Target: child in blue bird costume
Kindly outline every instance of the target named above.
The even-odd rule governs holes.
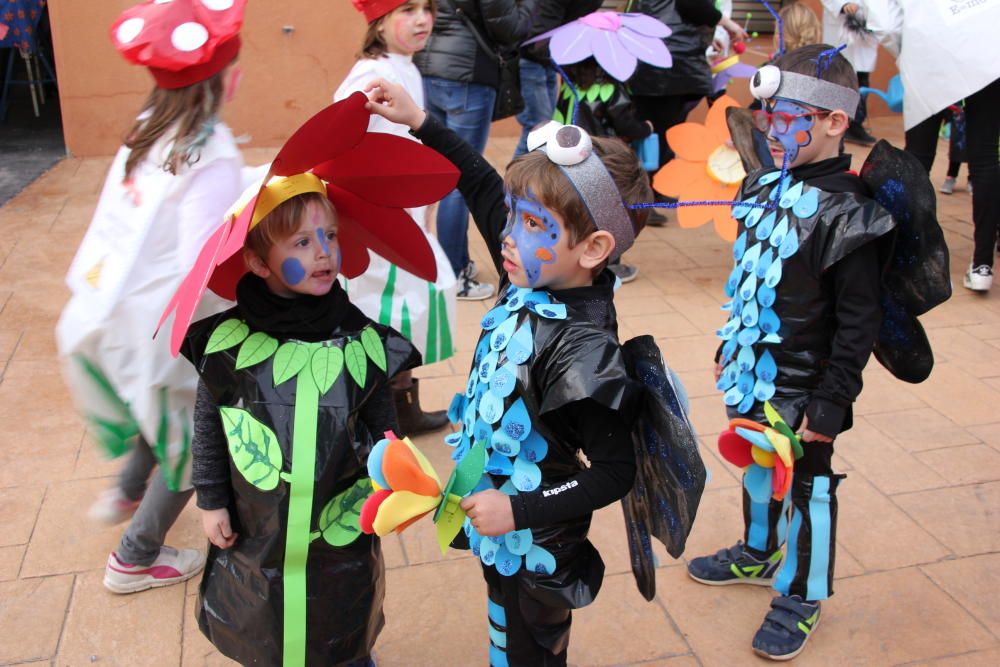
[[[446,438],[459,461],[480,442],[490,450],[478,488],[461,502],[468,518],[461,538],[481,560],[488,589],[490,663],[493,667],[566,665],[572,610],[593,602],[603,580],[604,562],[587,537],[593,511],[623,498],[636,579],[644,595],[654,595],[650,534],[667,543],[675,556],[682,550],[706,476],[680,400],[666,399],[663,412],[676,429],[649,418],[647,387],[659,382],[672,398],[681,393],[663,368],[659,350],[620,345],[613,297],[615,278],[606,266],[631,246],[648,213],[628,205],[653,200],[642,166],[625,143],[612,139],[593,139],[578,127],[551,123],[530,133],[527,154],[511,163],[503,180],[478,152],[417,107],[399,87],[380,79],[370,83],[370,110],[409,127],[417,138],[452,161],[462,173],[458,184],[502,278],[499,301],[481,320],[482,329],[467,384],[451,404],[450,417],[461,428]],[[635,455],[644,447],[671,453],[675,482],[660,484],[655,464]],[[661,503],[663,488],[678,492]],[[577,454],[582,450],[590,464],[584,465]]]

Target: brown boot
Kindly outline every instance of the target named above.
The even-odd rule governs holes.
[[[419,380],[414,378],[411,385],[404,389],[393,388],[392,390],[401,436],[412,436],[442,428],[450,422],[446,410],[427,412],[421,410],[419,398]]]

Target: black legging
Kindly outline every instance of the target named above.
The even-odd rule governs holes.
[[[998,79],[966,98],[966,142],[970,183],[973,187],[973,214],[975,247],[972,262],[973,266],[986,265],[992,267],[998,227],[1000,220],[1000,165],[998,161],[998,143],[1000,136],[1000,79]],[[934,160],[940,126],[947,113],[947,108],[906,131],[906,150],[919,159],[929,173]]]

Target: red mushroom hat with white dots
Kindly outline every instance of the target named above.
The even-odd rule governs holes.
[[[130,63],[148,66],[159,88],[174,89],[189,86],[212,77],[237,57],[240,47],[239,32],[243,21],[247,0],[148,0],[123,12],[111,26],[111,37],[115,46]]]
[[[403,4],[406,4],[407,0],[352,0],[352,3],[357,10],[365,15],[366,20],[370,23],[384,16]]]

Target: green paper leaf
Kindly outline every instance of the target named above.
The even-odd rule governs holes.
[[[359,480],[353,485],[330,500],[320,514],[318,528],[327,543],[335,547],[343,547],[355,541],[362,533],[359,523],[361,508],[365,501],[372,492],[372,486],[369,478],[364,478]]]
[[[283,461],[281,449],[276,436],[270,428],[257,420],[248,412],[239,408],[219,407],[225,430],[231,456],[236,467],[247,482],[264,491],[269,491],[276,488],[281,478],[281,469]]]
[[[366,327],[361,333],[360,338],[364,349],[369,359],[381,370],[385,372],[387,368],[387,361],[383,342],[376,331],[371,327]]]
[[[553,119],[561,124],[566,124],[562,113],[559,109],[555,109],[553,113]]]
[[[346,344],[344,352],[345,362],[349,373],[360,388],[365,386],[367,370],[367,361],[364,347],[359,341],[351,341]]]
[[[576,99],[572,89],[569,85],[564,84],[562,87],[562,98],[569,100]]]
[[[274,385],[277,386],[289,380],[301,371],[310,360],[309,350],[307,346],[297,342],[286,342],[280,346],[275,354],[273,364],[273,375]]]
[[[237,370],[261,363],[269,358],[274,354],[278,347],[278,341],[263,332],[255,332],[246,339],[241,346],[238,354],[235,366]]]
[[[341,374],[344,364],[344,352],[336,346],[320,346],[313,352],[311,363],[311,373],[321,395],[326,393]]]
[[[221,323],[212,333],[206,346],[205,354],[211,354],[228,349],[244,341],[249,334],[249,327],[244,323],[237,319],[228,319]]]
[[[442,554],[446,553],[449,546],[461,529],[466,516],[459,504],[462,498],[451,494],[441,505],[442,509],[439,514],[437,524],[437,541]]]
[[[600,85],[595,83],[587,90],[585,94],[585,98],[588,103],[592,103],[597,100],[598,96],[600,92]]]
[[[609,83],[605,83],[600,86],[599,95],[601,101],[606,102],[610,100],[614,93],[614,85]]]

